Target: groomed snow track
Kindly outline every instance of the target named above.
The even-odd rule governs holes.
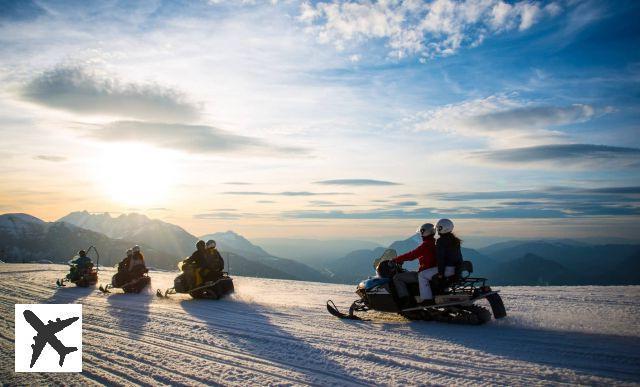
[[[478,384],[526,385],[539,384],[632,385],[640,383],[640,287],[526,288],[504,288],[502,292],[510,317],[481,326],[455,326],[430,322],[411,322],[401,318],[375,314],[372,322],[344,321],[327,314],[323,300],[330,296],[343,306],[355,298],[351,286],[234,277],[237,294],[221,301],[191,300],[188,296],[175,295],[163,300],[154,296],[155,288],[170,286],[175,273],[151,272],[152,288],[140,294],[102,294],[95,288],[56,288],[54,282],[67,268],[57,265],[0,264],[0,365],[0,381],[7,384],[199,385],[203,384],[228,385],[386,385],[431,384],[445,385]],[[83,303],[83,372],[79,374],[15,374],[13,354],[14,303],[71,303]],[[114,272],[107,270],[100,272],[100,282],[105,282]],[[610,324],[592,318],[601,314]],[[575,317],[582,310],[583,318]]]

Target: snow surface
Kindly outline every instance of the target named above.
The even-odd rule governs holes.
[[[102,294],[94,288],[55,288],[54,281],[67,270],[63,265],[0,264],[0,382],[11,384],[102,384],[187,385],[210,384],[237,385],[385,385],[426,384],[451,385],[472,384],[526,385],[539,384],[640,385],[640,287],[502,287],[502,294],[509,313],[508,318],[477,327],[407,321],[395,315],[372,314],[376,321],[363,322],[339,320],[327,313],[323,303],[329,298],[346,307],[355,297],[353,286],[235,277],[236,295],[221,301],[191,300],[188,296],[176,295],[168,299],[157,299],[151,290],[140,295]],[[79,374],[15,374],[13,350],[14,303],[69,303],[80,302],[84,305],[83,372]],[[153,289],[170,286],[175,272],[151,272]],[[101,282],[107,282],[114,269],[100,271]]]

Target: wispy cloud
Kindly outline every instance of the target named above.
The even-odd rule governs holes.
[[[38,155],[33,158],[36,160],[41,160],[51,162],[59,162],[66,161],[67,157],[62,156],[50,155]]]
[[[328,185],[355,186],[390,186],[399,185],[401,184],[389,181],[368,179],[335,179],[333,180],[316,181],[315,184]]]
[[[354,207],[358,206],[354,204],[342,204],[330,201],[322,200],[313,200],[309,202],[309,205],[314,207],[333,208]]]
[[[135,121],[117,121],[105,125],[98,129],[93,129],[86,132],[89,137],[103,141],[116,142],[143,142],[154,146],[193,153],[218,153],[243,150],[252,153],[275,155],[283,154],[290,155],[307,153],[307,150],[299,147],[290,147],[274,145],[257,138],[238,135],[211,126],[201,125],[172,124]]]
[[[516,30],[524,31],[545,18],[552,17],[563,11],[556,1],[545,4],[538,1],[522,1],[511,3],[500,0],[474,1],[437,0],[432,2],[402,1],[382,2],[365,0],[356,2],[337,0],[313,3],[302,3],[299,17],[317,37],[320,42],[333,44],[339,50],[364,41],[381,39],[386,41],[391,56],[401,58],[408,55],[419,55],[426,58],[451,55],[463,47],[472,47],[481,44],[487,36]]]
[[[213,219],[232,220],[239,219],[244,215],[234,212],[209,212],[211,213],[206,213],[194,214],[193,217],[195,219]]]
[[[188,102],[183,94],[173,89],[155,84],[138,84],[124,82],[113,76],[99,75],[82,67],[69,67],[61,66],[40,74],[25,85],[21,91],[23,98],[48,107],[84,114],[109,115],[119,117],[158,120],[172,122],[190,121],[198,117],[198,108],[195,104]]]
[[[340,192],[319,192],[297,191],[273,192],[251,191],[230,191],[226,192],[223,192],[223,194],[228,195],[253,196],[323,196],[346,195],[352,195],[352,193]]]
[[[389,210],[349,211],[336,210],[328,211],[315,210],[307,211],[287,211],[281,215],[286,218],[307,219],[436,219],[445,217],[455,219],[531,219],[554,218],[571,218],[599,216],[640,216],[640,207],[633,205],[618,205],[585,203],[558,203],[525,207],[518,205],[508,205],[484,207],[469,207],[450,209],[420,208],[413,210],[403,210],[393,209]]]
[[[618,203],[630,201],[637,201],[636,196],[640,194],[640,187],[634,186],[626,187],[612,187],[590,188],[562,187],[552,187],[541,189],[494,191],[466,192],[434,193],[429,196],[440,200],[449,201],[472,201],[511,200],[522,201],[519,205],[531,204],[530,200],[538,200],[538,204],[542,201],[566,201],[567,203],[580,201],[585,202],[595,202]]]
[[[418,204],[418,202],[414,201],[403,201],[401,202],[395,203],[396,206],[409,207],[413,206],[417,206]]]
[[[535,145],[543,143],[556,142],[560,140],[567,141],[565,133],[559,130],[560,127],[571,124],[583,123],[613,111],[612,107],[598,108],[584,104],[576,104],[564,106],[544,105],[529,101],[524,101],[505,95],[496,95],[485,98],[475,99],[447,105],[420,113],[413,118],[416,130],[448,132],[470,137],[485,138],[498,145]]]
[[[456,219],[469,219],[492,218],[496,219],[509,218],[557,218],[566,217],[568,215],[559,210],[506,208],[504,209],[468,209],[464,211],[454,210],[439,210],[432,208],[422,208],[413,210],[382,210],[360,211],[291,211],[283,213],[283,217],[302,219],[436,219],[446,217]]]
[[[523,164],[546,162],[560,162],[566,164],[579,165],[591,168],[608,168],[614,163],[619,167],[640,167],[640,149],[635,148],[588,144],[558,144],[554,145],[545,145],[529,147],[493,150],[476,152],[471,156],[495,163]]]

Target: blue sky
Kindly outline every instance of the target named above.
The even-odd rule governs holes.
[[[304,2],[290,1],[92,2],[2,1],[0,5],[0,155],[5,161],[0,167],[0,211],[27,212],[52,221],[72,210],[123,212],[138,211],[176,223],[197,234],[231,228],[249,236],[388,237],[412,232],[416,223],[451,216],[465,234],[495,236],[594,236],[613,226],[622,237],[640,236],[640,94],[639,5],[632,1],[438,1],[338,1]]]

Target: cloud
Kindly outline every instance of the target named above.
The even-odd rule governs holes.
[[[423,208],[413,210],[385,210],[355,211],[351,212],[338,210],[330,211],[289,211],[282,214],[284,218],[309,219],[436,219],[445,217],[455,219],[490,219],[525,218],[561,218],[569,216],[560,210],[504,208],[496,209],[466,209],[465,211],[455,210],[439,210],[431,208]]]
[[[472,157],[486,160],[495,163],[523,164],[541,162],[561,162],[565,165],[570,164],[576,164],[585,166],[606,168],[614,163],[621,167],[640,167],[640,149],[635,148],[587,144],[555,144],[518,148],[504,149],[475,152]]]
[[[253,183],[245,182],[226,182],[222,184],[229,185],[250,185]]]
[[[640,194],[640,187],[634,186],[627,187],[612,187],[590,188],[562,187],[552,187],[540,189],[498,191],[465,192],[437,193],[429,194],[433,198],[445,201],[480,201],[503,200],[512,200],[521,201],[516,205],[526,205],[532,203],[540,204],[542,202],[560,202],[573,203],[578,202],[619,203],[638,200],[634,197]],[[512,206],[517,204],[509,203]],[[537,200],[537,202],[532,202],[532,200]]]
[[[52,162],[59,162],[66,161],[67,157],[62,156],[48,155],[38,155],[33,158],[36,160],[40,160]]]
[[[522,217],[535,217],[541,214],[550,215],[556,212],[556,217],[618,216],[640,215],[640,186],[621,187],[582,188],[570,187],[551,187],[543,189],[510,191],[467,192],[432,194],[433,198],[443,201],[483,203],[483,206],[472,207],[459,205],[455,207],[465,212],[469,209],[480,217],[496,217],[516,214]],[[496,205],[490,204],[497,200],[501,202]]]
[[[21,90],[21,96],[27,100],[49,107],[84,114],[106,115],[146,120],[157,120],[169,122],[191,121],[199,117],[198,109],[194,104],[187,102],[184,95],[175,90],[155,84],[139,84],[123,82],[116,78],[89,72],[86,68],[61,66],[52,70],[44,72],[27,83]]]
[[[558,15],[563,10],[557,3],[551,2],[544,6],[539,1],[520,1],[512,4],[501,0],[478,1],[474,0],[437,0],[429,2],[413,1],[352,1],[334,0],[319,2],[314,4],[306,2],[301,5],[299,18],[317,38],[321,43],[332,43],[339,51],[351,45],[371,40],[383,40],[388,48],[390,56],[400,58],[412,55],[418,55],[424,58],[451,55],[463,47],[473,47],[479,45],[488,36],[516,30],[523,31],[544,19]]]
[[[536,145],[553,141],[566,140],[566,135],[557,129],[567,125],[586,122],[595,118],[613,111],[611,107],[599,108],[583,104],[576,104],[563,106],[541,105],[534,102],[521,101],[505,95],[495,95],[489,97],[465,101],[460,103],[452,104],[419,113],[409,120],[414,121],[414,129],[421,131],[435,131],[455,133],[467,137],[476,137],[486,139],[493,143],[505,145],[511,145],[519,143],[525,145]]]
[[[309,202],[309,205],[317,207],[322,207],[326,208],[335,207],[341,207],[339,208],[346,207],[354,207],[357,205],[351,204],[341,204],[329,201],[323,200],[313,200]]]
[[[399,185],[401,184],[388,181],[367,179],[338,179],[334,180],[330,180],[318,181],[313,184],[332,185],[355,186],[390,186]]]
[[[412,210],[388,209],[382,209],[363,211],[346,211],[340,210],[324,211],[320,210],[300,211],[287,211],[281,215],[286,218],[305,219],[436,219],[441,218],[462,219],[517,219],[574,218],[600,216],[640,216],[640,206],[633,205],[563,202],[555,204],[543,203],[538,203],[534,206],[525,207],[518,205],[510,205],[479,207],[461,207],[448,209],[420,208]]]
[[[193,217],[195,219],[199,219],[203,220],[212,219],[233,220],[240,219],[243,215],[238,213],[232,212],[213,212],[211,213],[206,213],[194,214]]]
[[[418,202],[414,201],[404,201],[394,204],[397,206],[409,207],[413,206],[417,206],[418,204]]]
[[[625,187],[610,187],[598,188],[588,189],[584,191],[594,193],[613,194],[640,194],[640,186],[629,186]]]
[[[345,195],[352,195],[352,193],[338,192],[319,192],[297,191],[273,192],[249,191],[230,191],[226,192],[223,192],[223,194],[228,195],[253,196],[322,196]]]
[[[118,121],[107,124],[96,130],[87,131],[89,137],[103,141],[114,142],[142,142],[159,147],[183,151],[190,153],[198,153],[202,154],[238,151],[244,151],[274,155],[279,154],[306,154],[306,148],[277,146],[256,138],[237,135],[227,131],[210,126],[202,125],[170,124],[135,121]]]

